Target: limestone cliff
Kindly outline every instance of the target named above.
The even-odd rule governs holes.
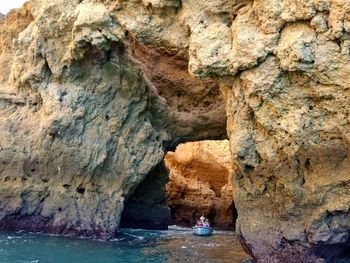
[[[33,0],[20,10],[14,11],[0,22],[0,84],[0,223],[1,227],[45,227],[47,232],[112,235],[117,228],[124,200],[147,174],[162,161],[165,151],[183,141],[225,137],[225,110],[232,160],[234,198],[238,213],[237,229],[260,262],[332,262],[336,256],[341,256],[349,245],[350,167],[349,152],[350,2],[346,0],[210,0],[135,0],[131,1],[115,0],[61,0],[55,1]],[[221,87],[226,109],[218,91],[218,82]],[[36,224],[26,224],[34,219]]]
[[[178,145],[175,152],[168,152],[165,158],[165,165],[169,171],[169,182],[166,187],[166,194],[169,206],[171,210],[173,224],[188,226],[193,226],[198,218],[203,214],[208,218],[215,229],[234,229],[234,224],[236,217],[236,212],[234,207],[232,195],[233,193],[231,181],[229,177],[230,171],[230,159],[229,144],[227,140],[222,141],[207,141],[191,142]]]
[[[0,124],[0,161],[0,229],[21,229],[38,230],[62,234],[107,238],[113,236],[118,226],[124,201],[144,178],[163,160],[165,149],[181,141],[199,139],[208,137],[219,138],[225,137],[225,112],[216,82],[197,80],[188,73],[186,56],[179,51],[169,51],[156,48],[147,48],[130,36],[126,39],[126,33],[109,13],[107,7],[101,3],[70,1],[49,2],[33,1],[22,8],[11,12],[1,24],[1,47]],[[150,63],[161,60],[156,66],[142,62],[146,55]]]

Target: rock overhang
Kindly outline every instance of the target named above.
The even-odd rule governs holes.
[[[87,61],[86,56],[102,57],[111,55],[112,43],[116,41],[126,41],[130,35],[145,47],[152,47],[146,52],[135,51],[151,59],[152,48],[165,47],[166,52],[173,50],[188,60],[189,73],[199,78],[211,78],[220,85],[225,101],[225,110],[228,118],[227,132],[230,138],[233,166],[237,170],[235,181],[238,186],[237,200],[241,233],[252,246],[254,253],[263,258],[270,253],[288,256],[289,251],[299,251],[294,241],[303,242],[317,248],[318,242],[327,245],[333,244],[333,239],[348,231],[348,225],[342,229],[325,227],[330,219],[324,220],[324,212],[330,210],[336,214],[338,205],[342,207],[342,213],[347,213],[346,203],[347,191],[348,108],[349,44],[349,2],[340,0],[268,1],[135,1],[131,2],[115,1],[61,1],[54,4],[41,0],[29,3],[35,21],[15,40],[16,50],[13,63],[3,51],[1,59],[7,69],[2,76],[4,84],[11,67],[11,77],[8,82],[12,90],[26,90],[30,98],[47,89],[48,82],[69,76],[69,67],[76,61]],[[150,124],[162,139],[172,147],[179,141],[195,139],[198,125],[214,119],[216,125],[209,133],[205,133],[205,125],[199,129],[202,138],[225,133],[225,126],[215,118],[220,111],[213,110],[210,116],[203,114],[195,122],[191,121],[193,110],[185,98],[193,96],[192,91],[198,84],[182,91],[178,100],[172,91],[161,85],[162,81],[170,81],[174,86],[189,82],[187,77],[178,83],[154,64],[151,68],[137,56],[132,56],[139,66],[147,66],[144,75],[143,85],[150,86],[149,79],[158,80],[161,74],[158,86],[163,88],[162,96],[153,91],[150,97],[153,103],[146,105],[160,105],[151,110]],[[255,204],[268,207],[279,212],[264,215]],[[249,221],[261,215],[257,229],[249,229]],[[276,246],[268,253],[263,251],[271,244],[284,242],[285,246]],[[165,115],[176,125],[164,125],[161,120]],[[265,239],[264,228],[274,233],[270,239]],[[301,215],[310,212],[314,221],[310,222]],[[215,95],[211,95],[214,100],[206,102],[219,108]],[[178,63],[182,60],[170,58],[164,64]],[[204,84],[198,93],[211,89],[211,85]],[[286,228],[292,222],[295,227],[294,233]],[[309,241],[302,235],[295,234],[304,232],[311,236]],[[145,136],[138,135],[138,142],[145,142]],[[310,250],[302,250],[301,257],[309,254]],[[162,58],[160,50],[153,59]],[[52,74],[52,80],[46,77],[49,70]],[[136,184],[139,180],[130,180],[130,184]],[[86,87],[96,85],[88,81]],[[195,94],[198,100],[205,98]],[[11,101],[22,101],[16,97]],[[255,243],[253,239],[258,239],[260,244]],[[326,200],[322,205],[318,200]],[[326,164],[319,162],[320,157]],[[85,10],[81,16],[79,10]],[[96,65],[90,69],[96,71]]]

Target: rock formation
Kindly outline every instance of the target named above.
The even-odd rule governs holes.
[[[61,0],[57,1],[33,0],[18,11],[13,11],[0,23],[0,128],[0,228],[36,227],[52,232],[104,236],[110,236],[117,229],[124,200],[162,160],[166,149],[173,149],[179,142],[215,138],[225,138],[225,110],[232,161],[234,198],[238,213],[237,229],[260,262],[329,262],[346,251],[349,241],[350,223],[349,219],[350,193],[349,152],[350,2],[346,0],[210,0],[137,0],[131,1],[91,0]],[[224,98],[226,111],[217,88],[219,83]]]
[[[109,13],[107,7],[101,3],[70,1],[66,2],[32,1],[21,9],[12,11],[1,24],[0,33],[1,37],[0,104],[0,161],[0,229],[24,229],[45,231],[54,233],[102,238],[112,237],[118,227],[124,200],[132,193],[140,182],[163,160],[165,148],[184,140],[225,137],[225,112],[218,86],[215,82],[197,80],[187,72],[186,56],[178,52],[145,47],[130,36],[125,41],[126,33]],[[160,68],[154,67],[148,70],[141,60],[146,54],[150,62],[158,60],[163,53]]]
[[[169,206],[171,210],[173,224],[187,226],[193,226],[198,218],[203,214],[208,217],[212,225],[217,229],[234,229],[234,225],[236,214],[232,197],[233,191],[231,181],[229,177],[231,167],[229,145],[228,140],[222,141],[207,141],[191,142],[178,145],[175,152],[168,152],[165,158],[165,165],[169,172],[169,182],[166,188],[166,194]]]

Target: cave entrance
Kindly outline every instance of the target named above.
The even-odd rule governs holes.
[[[190,142],[178,145],[175,151],[167,153],[162,163],[148,175],[146,179],[139,185],[130,197],[126,200],[121,218],[120,227],[152,229],[167,229],[168,225],[176,225],[188,227],[193,226],[196,220],[203,214],[207,217],[213,226],[217,229],[225,229],[234,230],[237,214],[233,200],[233,194],[232,181],[230,177],[231,171],[229,145],[228,139],[219,141],[204,141]]]
[[[171,222],[170,208],[168,206],[165,191],[165,187],[168,181],[168,174],[162,162],[150,173],[147,176],[137,187],[132,194],[128,197],[124,203],[124,208],[121,217],[120,228],[133,228],[162,230],[167,229]]]
[[[204,141],[192,142],[178,145],[175,152],[168,152],[164,162],[169,172],[169,181],[166,187],[166,195],[169,206],[171,210],[171,220],[172,224],[184,226],[193,226],[202,213],[206,216],[215,228],[228,229],[234,229],[237,214],[233,201],[233,189],[230,174],[231,165],[230,158],[229,143],[227,139],[221,141]]]

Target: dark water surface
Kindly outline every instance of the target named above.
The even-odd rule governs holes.
[[[240,244],[239,239],[234,232],[216,231],[212,237],[201,237],[193,236],[190,229],[172,227],[169,231],[152,231],[123,229],[114,241],[95,241],[37,234],[21,233],[0,233],[0,263],[112,263],[119,262],[124,263],[141,262],[145,263],[150,262],[154,263],[169,262],[227,262],[234,263],[251,262],[249,257],[244,251]]]

